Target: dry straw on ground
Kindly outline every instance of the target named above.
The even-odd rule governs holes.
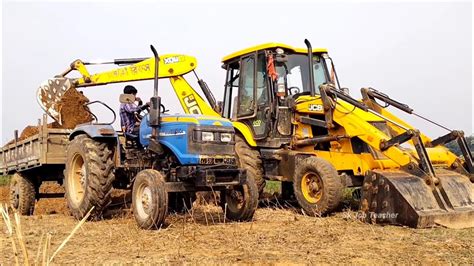
[[[22,264],[26,265],[30,265],[30,259],[26,245],[22,229],[20,216],[17,211],[13,211],[14,223],[11,220],[9,209],[6,204],[0,204],[0,212],[2,215],[3,220],[7,229],[7,236],[10,240],[15,261],[15,265],[19,265],[21,260]],[[37,254],[34,261],[34,265],[49,265],[55,257],[64,247],[70,239],[85,222],[88,218],[93,208],[91,209],[81,221],[80,220],[70,233],[57,248],[51,256],[49,255],[51,239],[51,234],[47,233],[45,239],[43,233],[42,235],[37,248]],[[18,255],[17,245],[21,247],[22,256]],[[41,252],[42,254],[42,261],[39,260]],[[15,234],[12,233],[14,229]]]

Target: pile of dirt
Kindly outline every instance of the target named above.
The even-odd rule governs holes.
[[[71,88],[66,91],[64,95],[61,99],[58,105],[58,109],[60,110],[60,116],[62,128],[71,129],[79,124],[91,122],[93,119],[88,107],[83,105],[89,102],[89,100],[83,93],[78,91],[74,88]]]
[[[59,197],[55,198],[42,198],[36,202],[34,213],[34,215],[41,215],[58,214],[69,215],[69,210],[67,207],[66,202],[64,197]],[[44,181],[39,188],[39,192],[44,194],[59,193],[65,193],[64,187],[60,185],[56,182],[50,181]]]
[[[83,105],[89,102],[89,100],[83,93],[78,91],[74,88],[70,88],[70,89],[66,91],[64,95],[59,102],[58,107],[60,114],[61,124],[54,122],[47,125],[48,128],[55,128],[72,129],[79,124],[91,122],[93,119],[88,107]],[[21,141],[35,135],[39,133],[40,126],[35,126],[29,125],[24,128],[19,137],[18,141]],[[14,139],[5,144],[8,145],[14,143]]]
[[[27,125],[22,131],[18,139],[18,141],[21,141],[26,139],[39,133],[40,127],[42,126],[37,126]],[[56,122],[54,122],[52,123],[47,124],[48,129],[49,128],[62,128],[60,124]],[[9,145],[15,142],[15,140],[13,139],[6,143],[5,145]]]

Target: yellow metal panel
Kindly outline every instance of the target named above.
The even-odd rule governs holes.
[[[442,166],[446,167],[450,166],[455,162],[457,158],[456,155],[452,156],[452,154],[447,148],[440,146],[439,147],[427,148],[426,149],[428,156],[430,160],[434,166]],[[413,157],[418,158],[418,155],[415,149],[410,149],[409,151]]]
[[[457,157],[454,153],[450,152],[447,148],[441,146],[433,148],[427,148],[430,160],[432,160],[433,164],[445,164],[450,166],[456,161]],[[411,129],[415,129],[415,128],[392,113],[385,108],[383,108],[379,105],[373,101],[364,101],[369,107],[378,113],[407,128]],[[405,130],[391,123],[387,122],[388,127],[392,130],[398,135],[404,133]],[[431,139],[420,131],[420,136],[424,144],[430,143]],[[407,142],[413,147],[413,143],[411,140]],[[418,157],[414,150],[412,153],[413,156]]]
[[[323,105],[322,100],[319,95],[314,97],[308,96],[301,96],[297,99],[295,108],[297,113],[315,114],[319,114],[324,115],[324,109],[322,109]],[[354,108],[354,106],[338,98],[336,108],[338,112],[334,112],[334,116],[335,115],[343,116],[350,113],[355,115],[361,118],[365,121],[386,121],[381,118],[371,113],[366,112],[358,108]],[[310,106],[315,106],[321,106],[321,109],[311,110],[310,111]]]
[[[225,62],[231,59],[253,52],[261,50],[276,48],[280,47],[286,49],[291,50],[296,53],[307,53],[307,49],[305,48],[297,48],[281,43],[264,43],[266,44],[262,44],[254,46],[235,52],[229,55],[224,57],[221,62]],[[327,52],[327,48],[313,48],[313,53],[323,53]]]
[[[161,119],[162,122],[186,122],[190,123],[199,124],[199,123],[198,119],[192,117],[188,117],[170,116],[162,116]]]
[[[200,124],[200,121],[211,120],[216,122],[212,124],[216,126],[220,126],[224,125],[220,122],[224,122],[229,121],[223,118],[212,116],[203,116],[193,117],[173,116],[175,115],[171,116],[166,115],[161,117],[161,121],[164,122],[185,122],[189,123]]]
[[[251,131],[248,127],[248,126],[240,122],[234,122],[236,121],[232,122],[233,126],[237,129],[237,131],[241,133],[247,142],[250,146],[255,147],[257,146],[256,142],[253,137],[253,135]]]
[[[317,157],[323,158],[330,162],[338,171],[346,171],[351,170],[356,175],[365,175],[367,171],[374,169],[396,169],[401,166],[391,160],[375,160],[371,154],[367,153],[358,154],[350,153],[336,152],[322,151],[314,150],[313,147],[305,147],[302,151],[316,154]]]
[[[131,81],[146,80],[153,79],[155,70],[155,58],[150,58],[138,63],[100,73],[94,74],[90,76],[90,81],[86,78],[80,78],[74,81],[76,87],[80,87],[102,85],[112,83]],[[195,69],[197,65],[197,61],[195,57],[178,54],[168,54],[160,57],[159,68],[159,78],[165,78],[183,75]],[[85,71],[82,68],[81,73]]]
[[[189,84],[182,76],[176,76],[169,79],[171,84],[173,87],[176,94],[185,113],[190,114],[202,114],[217,117],[221,116],[216,112],[211,107]]]

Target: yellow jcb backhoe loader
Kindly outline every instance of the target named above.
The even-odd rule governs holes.
[[[254,178],[262,183],[263,179],[281,181],[285,194],[293,194],[304,212],[315,215],[328,213],[336,209],[339,204],[343,187],[362,187],[361,214],[365,220],[386,223],[404,224],[414,227],[428,227],[437,224],[454,227],[474,227],[474,187],[472,154],[461,131],[451,131],[445,136],[432,140],[388,111],[385,107],[392,106],[425,119],[413,112],[411,108],[373,89],[362,89],[363,100],[359,101],[348,95],[348,90],[340,87],[333,63],[326,49],[312,49],[309,41],[305,40],[307,49],[295,48],[284,44],[274,43],[264,44],[239,51],[223,58],[223,67],[227,72],[224,98],[221,108],[223,116],[232,120],[238,133],[236,140],[236,151],[241,163]],[[456,139],[460,145],[464,158],[459,158],[442,145]]]

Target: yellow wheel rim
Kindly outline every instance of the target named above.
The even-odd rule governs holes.
[[[67,174],[69,174],[69,178],[68,182],[69,190],[70,197],[74,204],[79,205],[84,197],[85,188],[84,188],[86,176],[86,172],[84,160],[81,155],[75,154],[73,158],[72,163],[71,172]]]
[[[323,186],[322,181],[319,175],[313,172],[308,172],[302,177],[301,182],[301,187],[302,193],[306,201],[313,204],[318,203],[321,199],[323,195]]]

